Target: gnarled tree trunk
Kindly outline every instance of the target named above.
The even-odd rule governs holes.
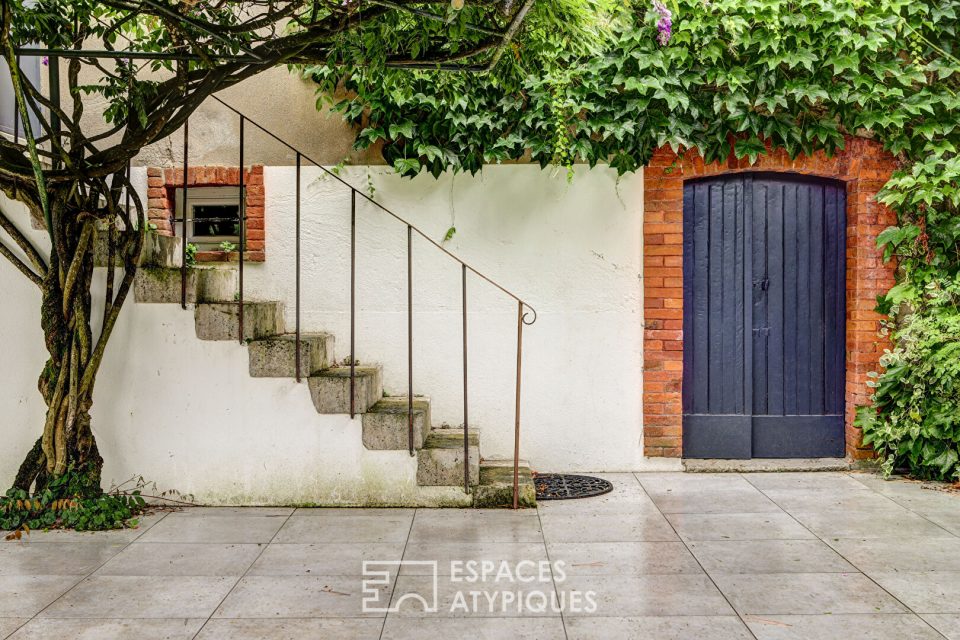
[[[49,357],[39,378],[38,387],[47,408],[42,434],[23,460],[13,486],[32,493],[44,490],[51,480],[71,470],[79,476],[83,489],[99,492],[102,462],[91,426],[91,411],[96,376],[104,354],[106,345],[135,274],[143,239],[144,224],[132,225],[141,216],[119,208],[120,186],[76,184],[70,189],[51,192],[49,203],[53,223],[52,244],[47,269],[41,281],[41,322]],[[107,238],[107,282],[102,321],[98,337],[94,339],[91,288],[95,274],[95,257],[98,235]],[[115,263],[117,257],[122,259],[123,276],[114,296]],[[113,184],[129,183],[125,175],[116,175]],[[139,200],[134,196],[135,208],[140,211]]]

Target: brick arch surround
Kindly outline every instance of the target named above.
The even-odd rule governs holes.
[[[876,201],[876,195],[896,166],[895,160],[873,141],[849,136],[845,150],[829,158],[823,153],[791,159],[781,150],[768,153],[753,163],[730,156],[727,161],[707,164],[693,151],[679,156],[667,148],[658,149],[645,170],[643,241],[644,245],[644,375],[643,379],[644,455],[654,457],[678,457],[682,455],[682,412],[681,393],[683,358],[683,186],[686,179],[745,171],[789,172],[843,180],[847,188],[846,343],[846,451],[849,459],[869,458],[873,453],[862,445],[862,433],[852,424],[856,406],[868,402],[870,391],[866,384],[868,372],[877,370],[879,358],[888,344],[878,334],[881,316],[874,311],[877,295],[886,292],[894,282],[894,265],[884,263],[875,243],[876,235],[896,221],[894,214]]]

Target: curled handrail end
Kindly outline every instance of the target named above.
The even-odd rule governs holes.
[[[519,301],[522,307],[530,311],[523,311],[521,315],[521,320],[523,324],[528,326],[532,325],[537,321],[538,315],[536,311],[533,307],[522,301]],[[528,318],[532,312],[532,318],[528,319]]]

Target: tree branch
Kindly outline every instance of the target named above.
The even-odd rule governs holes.
[[[0,226],[16,243],[25,254],[28,259],[39,273],[41,278],[46,276],[48,268],[47,264],[40,253],[31,242],[12,222],[0,208]]]
[[[29,279],[41,289],[43,285],[43,279],[39,275],[35,273],[7,247],[0,240],[0,253],[5,257],[25,275]]]

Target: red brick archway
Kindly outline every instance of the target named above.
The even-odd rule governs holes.
[[[660,457],[679,457],[682,452],[681,390],[683,359],[683,184],[686,179],[742,171],[767,171],[790,172],[842,180],[847,186],[846,359],[846,447],[848,458],[868,458],[872,451],[863,447],[861,431],[852,425],[856,406],[869,402],[868,372],[877,370],[879,358],[887,344],[878,334],[881,316],[874,311],[877,295],[886,292],[894,282],[894,265],[884,263],[874,241],[879,232],[896,222],[894,214],[876,201],[876,194],[895,169],[895,160],[873,141],[849,137],[845,150],[830,158],[821,153],[792,160],[781,149],[762,156],[754,163],[730,156],[726,162],[707,164],[693,151],[679,156],[666,147],[657,150],[644,173],[644,375],[643,379],[644,455]]]

